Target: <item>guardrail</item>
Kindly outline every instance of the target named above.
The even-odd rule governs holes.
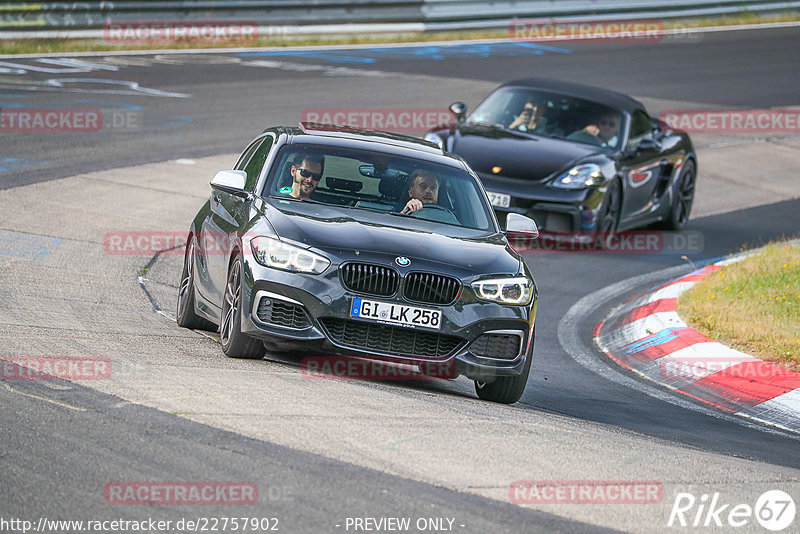
[[[579,17],[583,20],[661,18],[675,18],[735,14],[744,12],[763,13],[800,10],[800,2],[780,0],[738,0],[716,1],[692,0],[608,0],[599,2],[594,0],[507,0],[487,2],[480,0],[425,0],[423,10],[427,30],[432,31],[458,28],[469,29],[507,28],[510,21],[523,18],[557,18]]]
[[[574,17],[604,19],[662,18],[723,15],[747,11],[760,13],[800,10],[800,1],[772,0],[608,0],[601,2],[594,0],[447,0],[229,0],[193,0],[183,1],[151,0],[112,2],[40,2],[0,0],[0,38],[95,38],[103,36],[103,28],[110,24],[147,21],[162,21],[196,23],[212,20],[216,23],[245,21],[261,28],[288,28],[283,32],[270,31],[269,34],[290,33],[299,35],[320,34],[396,33],[439,30],[507,28],[511,20],[525,18],[551,18]]]

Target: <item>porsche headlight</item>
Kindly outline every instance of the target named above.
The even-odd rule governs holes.
[[[532,280],[522,276],[517,277],[497,278],[487,279],[476,281],[470,285],[479,299],[489,301],[512,305],[526,305],[530,303],[533,294],[534,286]]]
[[[578,165],[560,175],[552,184],[553,187],[565,189],[583,189],[601,183],[603,179],[599,165],[592,163]]]
[[[432,133],[426,133],[424,137],[424,140],[431,142],[432,142],[438,145],[440,149],[444,149],[444,144],[443,140],[439,135]]]
[[[297,246],[288,244],[271,237],[259,236],[250,241],[254,257],[257,262],[265,266],[286,271],[316,274],[324,272],[330,264],[330,259]]]

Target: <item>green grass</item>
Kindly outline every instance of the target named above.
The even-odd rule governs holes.
[[[742,351],[796,371],[800,371],[800,246],[771,244],[760,254],[724,268],[706,277],[679,298],[678,313],[691,326],[708,337]]]
[[[274,38],[242,41],[228,41],[216,43],[205,41],[180,41],[172,43],[117,44],[107,43],[100,39],[95,40],[83,39],[0,39],[0,54],[60,53],[118,51],[123,50],[128,51],[162,49],[174,50],[208,48],[314,46],[321,45],[376,44],[422,42],[457,40],[498,39],[508,38],[509,34],[507,29],[494,30],[411,33],[394,35],[336,36]],[[681,20],[666,20],[663,25],[665,29],[799,21],[800,13],[788,13],[781,15],[760,16],[756,14],[746,12],[726,17],[704,18]]]

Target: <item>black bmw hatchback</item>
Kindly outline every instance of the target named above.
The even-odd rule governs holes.
[[[453,376],[464,375],[474,380],[479,398],[504,403],[515,403],[524,392],[533,354],[537,289],[530,271],[508,241],[537,236],[535,222],[522,216],[510,217],[502,233],[481,183],[464,161],[423,140],[393,134],[302,124],[300,128],[280,127],[267,129],[245,149],[233,170],[219,172],[211,182],[212,194],[190,225],[178,300],[178,325],[190,328],[219,330],[223,353],[233,358],[262,358],[266,351],[350,356],[414,364],[424,371],[431,364],[452,363]]]

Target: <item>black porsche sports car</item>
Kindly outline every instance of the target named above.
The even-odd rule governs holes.
[[[177,307],[178,325],[219,331],[223,353],[234,358],[262,358],[265,350],[353,356],[416,364],[423,370],[430,364],[451,362],[456,372],[474,380],[479,398],[505,403],[517,402],[525,387],[533,353],[537,289],[529,269],[509,244],[509,238],[536,238],[536,223],[523,216],[510,217],[502,233],[479,179],[459,157],[445,154],[434,144],[402,135],[302,124],[300,128],[284,127],[268,128],[245,149],[233,170],[219,172],[211,182],[212,194],[190,225]],[[435,183],[437,190],[409,214],[406,209],[419,175]]]
[[[659,222],[664,229],[681,230],[688,221],[693,201],[698,161],[689,136],[650,116],[639,101],[620,93],[578,84],[542,79],[525,79],[506,83],[494,91],[467,117],[465,104],[456,101],[450,108],[457,118],[455,124],[437,128],[427,133],[424,138],[464,158],[481,179],[501,222],[508,213],[526,214],[535,220],[541,229],[552,231],[616,231]]]

